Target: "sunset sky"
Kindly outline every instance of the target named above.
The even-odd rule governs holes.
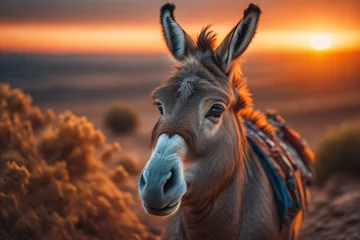
[[[152,53],[165,52],[166,48],[163,42],[159,22],[159,8],[167,1],[153,0],[28,0],[2,0],[0,4],[0,51],[21,52],[70,53],[137,53],[141,52]],[[326,35],[331,41],[329,49],[334,50],[360,50],[360,0],[294,0],[290,1],[282,0],[258,0],[253,2],[259,5],[263,12],[260,21],[258,32],[249,51],[269,51],[290,50],[299,51],[314,50],[310,44],[318,34]],[[213,24],[212,29],[216,31],[221,40],[241,18],[244,10],[250,2],[242,0],[179,0],[174,2],[177,6],[175,13],[177,20],[190,35],[195,36],[205,24]]]

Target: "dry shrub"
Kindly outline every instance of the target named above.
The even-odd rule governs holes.
[[[116,106],[109,109],[105,115],[104,123],[107,128],[111,131],[116,134],[120,134],[122,133],[124,134],[131,133],[135,130],[138,125],[139,120],[137,114],[129,108],[125,107],[122,107]]]
[[[51,110],[44,114],[39,108],[31,106],[31,98],[17,89],[13,90],[6,85],[0,85],[0,181],[0,239],[75,239],[79,240],[118,239],[154,239],[155,237],[149,233],[130,207],[134,203],[131,194],[120,190],[114,182],[114,178],[120,186],[129,180],[129,175],[120,164],[113,175],[99,156],[104,156],[108,150],[103,134],[84,118],[79,118],[68,112],[57,117]],[[120,147],[113,144],[112,148],[115,152]],[[38,130],[35,138],[34,129]],[[113,156],[107,154],[108,159]]]
[[[13,121],[21,121],[25,120],[29,121],[34,131],[41,127],[45,124],[51,122],[55,118],[55,114],[53,110],[49,109],[44,113],[37,107],[32,105],[32,101],[31,97],[24,94],[18,89],[10,89],[9,85],[4,84],[0,84],[0,115],[1,119],[9,119]]]
[[[345,123],[338,127],[330,130],[324,137],[316,149],[316,158],[315,165],[317,183],[322,184],[335,174],[345,174],[353,176],[359,176],[360,168],[360,122],[355,122],[353,123]]]

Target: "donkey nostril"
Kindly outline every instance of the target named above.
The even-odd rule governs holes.
[[[139,187],[141,191],[144,187],[146,183],[143,173],[142,173],[140,177],[139,183]]]
[[[165,182],[164,189],[164,193],[168,192],[171,188],[173,188],[176,182],[176,179],[175,172],[172,168],[171,171],[170,178],[166,180],[168,181]]]

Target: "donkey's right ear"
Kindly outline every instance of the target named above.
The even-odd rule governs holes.
[[[260,8],[253,4],[250,4],[248,8],[244,12],[244,17],[233,29],[225,38],[218,48],[214,52],[215,56],[219,59],[221,66],[225,71],[228,71],[231,65],[232,61],[238,58],[246,49],[250,43],[256,31],[257,25],[261,13]]]
[[[168,48],[174,57],[178,60],[182,61],[189,52],[193,52],[195,48],[195,44],[191,37],[183,30],[175,20],[174,15],[175,5],[168,3],[161,7],[160,21],[161,21],[163,35],[166,42]]]

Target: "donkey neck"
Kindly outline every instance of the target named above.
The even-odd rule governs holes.
[[[242,179],[243,174],[241,174],[242,169],[238,166],[233,177],[226,187],[225,187],[217,194],[216,198],[208,201],[201,210],[194,209],[189,206],[183,206],[173,221],[181,228],[182,235],[181,239],[235,239],[238,234],[238,229],[241,205],[241,198],[244,181]]]
[[[271,186],[255,155],[250,151],[245,162],[245,167],[238,164],[234,174],[229,183],[217,194],[215,198],[207,202],[201,210],[195,210],[188,206],[182,206],[177,213],[171,220],[169,231],[169,239],[188,239],[192,240],[203,239],[241,239],[243,240],[254,239],[258,240],[267,239],[271,240],[280,239],[278,228],[278,219],[275,202],[272,195]]]

